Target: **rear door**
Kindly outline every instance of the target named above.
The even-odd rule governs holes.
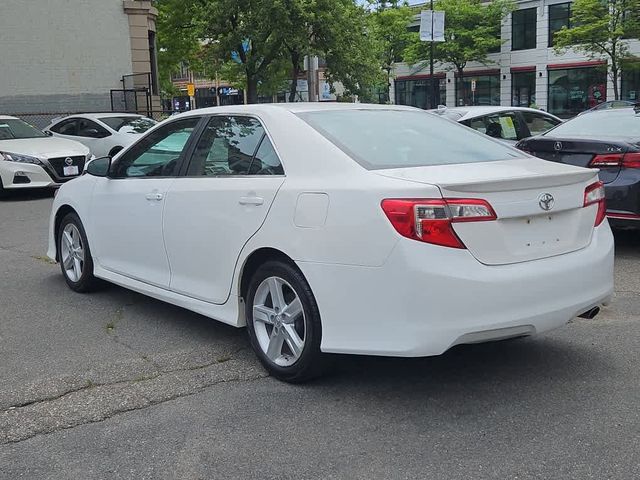
[[[264,221],[277,192],[284,181],[283,168],[264,127],[258,119],[246,116],[213,116],[209,121],[198,141],[183,176],[178,178],[172,185],[168,195],[164,213],[164,239],[171,268],[170,290],[202,300],[219,304],[225,303],[230,293],[235,266],[241,250],[249,239],[256,233]]]

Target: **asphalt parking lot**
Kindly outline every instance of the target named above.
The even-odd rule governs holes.
[[[420,359],[335,357],[336,371],[319,381],[301,386],[286,385],[266,376],[251,352],[244,332],[111,285],[92,295],[78,295],[68,290],[57,268],[45,258],[50,195],[21,194],[0,201],[0,478],[111,478],[217,478],[302,479],[306,478],[571,479],[633,479],[640,475],[640,234],[616,234],[616,300],[593,320],[576,319],[560,330],[533,338],[456,348],[441,357]]]

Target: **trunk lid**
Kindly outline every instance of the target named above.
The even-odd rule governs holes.
[[[529,153],[545,160],[582,167],[588,167],[596,155],[623,154],[628,151],[628,142],[612,139],[607,140],[575,139],[556,138],[544,136],[538,136],[519,143],[519,147]],[[620,173],[620,166],[612,166],[610,167],[600,167],[599,179],[605,184],[613,182]]]
[[[538,159],[525,158],[517,160],[378,170],[377,174],[393,178],[434,185],[439,188],[444,198],[476,198],[486,200],[497,213],[497,221],[453,223],[453,228],[472,255],[480,262],[489,265],[509,264],[539,259],[567,253],[581,249],[590,244],[597,210],[596,206],[583,207],[585,188],[597,180],[596,171],[543,161]],[[553,198],[553,204],[547,212],[541,205],[541,197],[549,193]]]

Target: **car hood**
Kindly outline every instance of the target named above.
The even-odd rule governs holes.
[[[44,159],[68,156],[87,156],[89,153],[89,149],[80,143],[75,141],[53,137],[44,137],[42,138],[36,138],[3,140],[0,141],[0,151],[12,153],[28,155]]]

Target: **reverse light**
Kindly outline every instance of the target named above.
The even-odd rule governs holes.
[[[603,182],[599,181],[586,187],[584,195],[584,207],[587,207],[591,205],[597,204],[598,207],[596,217],[594,224],[596,227],[600,225],[606,216],[606,208],[605,191]]]
[[[589,165],[591,167],[612,167],[635,168],[640,168],[640,152],[632,152],[634,153],[618,154],[603,154],[594,156]]]
[[[437,245],[463,249],[466,248],[453,229],[453,223],[464,222],[491,221],[497,218],[493,209],[486,200],[474,199],[384,199],[381,205],[384,212],[397,232],[407,238]]]

